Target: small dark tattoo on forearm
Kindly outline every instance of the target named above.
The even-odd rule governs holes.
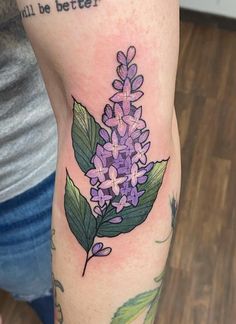
[[[176,197],[174,196],[172,196],[169,201],[171,212],[171,228],[169,233],[166,237],[165,239],[156,241],[156,243],[162,244],[163,243],[167,242],[171,238],[176,226],[176,221],[178,206],[178,201]]]
[[[55,0],[53,4],[44,2],[39,2],[36,4],[27,4],[21,9],[20,10],[20,14],[23,19],[33,17],[37,15],[42,15],[47,16],[54,12],[59,13],[67,12],[71,11],[89,9],[98,7],[101,1],[102,0],[71,0],[67,1],[61,0]]]
[[[56,279],[55,278],[53,273],[52,272],[53,285],[54,297],[55,315],[55,322],[61,324],[65,323],[64,322],[64,319],[61,305],[60,304],[57,299],[57,291],[62,291],[60,292],[64,293],[64,288],[60,281]]]
[[[55,279],[54,273],[52,271],[53,294],[54,296],[55,317],[55,323],[62,324],[64,323],[64,319],[61,305],[60,304],[57,299],[57,295],[58,291],[64,293],[64,288],[62,284],[59,280]],[[54,243],[53,239],[55,235],[55,229],[52,229],[51,234],[51,250],[52,252],[56,251],[56,247]]]

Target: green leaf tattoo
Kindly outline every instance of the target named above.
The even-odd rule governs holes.
[[[156,313],[157,308],[161,292],[162,287],[162,283],[164,271],[159,277],[155,279],[155,282],[158,283],[158,287],[156,289],[143,293],[142,293],[131,299],[121,306],[114,315],[112,319],[111,324],[127,324],[131,323],[144,313],[146,310],[147,312],[145,319],[144,324],[153,324],[155,319]]]
[[[167,161],[160,162],[156,162],[153,168],[149,174],[148,179],[146,183],[138,186],[139,190],[145,192],[140,198],[138,206],[134,207],[129,205],[122,213],[123,221],[118,224],[113,224],[108,221],[116,217],[116,211],[113,207],[109,208],[106,214],[100,223],[98,232],[96,236],[103,237],[113,237],[118,235],[122,233],[127,233],[133,230],[137,226],[145,221],[148,215],[152,208],[154,202],[157,196],[159,188],[161,187],[162,182],[167,163]]]
[[[94,239],[96,235],[96,220],[92,213],[91,208],[85,197],[81,194],[79,190],[74,184],[68,174],[66,179],[65,202],[65,208],[67,220],[71,230],[74,235],[78,241],[87,253],[91,249]]]
[[[111,323],[114,324],[126,324],[131,323],[145,311],[153,302],[156,298],[156,296],[157,292],[156,289],[149,291],[138,295],[121,306],[115,314],[113,318]]]
[[[121,306],[114,315],[111,324],[126,324],[131,323],[137,318],[145,311],[147,311],[144,322],[144,324],[153,324],[155,320],[156,313],[161,292],[164,275],[164,271],[157,277],[153,280],[158,284],[157,288],[151,291],[143,293],[130,300]],[[174,225],[176,221],[177,210],[178,206],[176,198],[174,196],[170,199],[170,203],[172,220],[171,227],[172,225],[171,231],[167,238],[162,241],[156,241],[156,243],[163,243],[167,241],[170,237],[174,229]]]
[[[111,104],[106,105],[102,117],[103,127],[97,122],[84,105],[74,100],[72,132],[72,142],[75,158],[80,168],[89,179],[91,186],[91,201],[95,204],[94,208],[82,194],[67,171],[64,201],[65,212],[69,227],[75,237],[86,253],[86,258],[82,275],[84,276],[89,261],[95,257],[107,257],[112,251],[112,247],[104,247],[103,243],[96,239],[106,237],[112,238],[130,232],[146,220],[156,199],[166,171],[168,160],[148,162],[147,157],[151,144],[148,140],[150,133],[145,122],[142,118],[142,107],[135,106],[137,101],[145,94],[140,89],[144,81],[143,75],[137,75],[137,65],[132,63],[136,53],[135,47],[130,46],[126,54],[120,51],[117,54],[118,67],[117,72],[119,79],[115,80],[112,85],[116,92],[110,99]]]
[[[100,125],[97,123],[92,115],[90,115],[86,108],[81,104],[74,100],[73,116],[72,133],[72,142],[74,150],[75,157],[82,171],[85,173],[94,166],[91,161],[96,151],[97,144],[103,145],[104,141],[99,134],[99,132],[101,129]]]

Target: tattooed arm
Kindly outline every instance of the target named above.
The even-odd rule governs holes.
[[[167,256],[173,226],[175,221],[176,201],[179,195],[180,170],[178,132],[174,110],[174,96],[178,46],[178,6],[175,0],[159,1],[96,0],[58,1],[51,0],[35,1],[17,0],[25,27],[37,56],[57,120],[59,137],[59,148],[54,205],[53,226],[55,230],[53,241],[56,248],[53,254],[54,274],[56,279],[64,285],[57,289],[57,301],[66,324],[85,323],[144,323],[152,323],[161,289],[161,279]]]

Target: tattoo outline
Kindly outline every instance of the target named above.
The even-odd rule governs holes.
[[[54,300],[55,314],[55,320],[58,324],[62,324],[64,323],[64,319],[61,305],[58,303],[57,298],[57,292],[58,288],[63,294],[64,292],[64,288],[62,284],[59,280],[55,279],[54,273],[52,272],[53,291]],[[51,251],[56,251],[56,248],[53,239],[54,234],[55,236],[55,229],[52,229],[51,232]]]
[[[65,212],[69,227],[76,239],[86,252],[86,259],[82,275],[84,277],[89,260],[95,257],[107,257],[112,251],[112,247],[105,247],[97,238],[108,237],[112,238],[131,231],[146,220],[153,206],[162,183],[169,159],[148,163],[146,154],[150,148],[151,143],[148,139],[150,131],[142,117],[142,106],[136,107],[136,103],[144,94],[140,89],[144,81],[143,75],[137,75],[137,65],[132,62],[136,55],[135,46],[128,47],[127,54],[120,51],[116,54],[118,63],[117,72],[119,78],[114,81],[112,85],[116,92],[110,99],[112,105],[106,104],[102,117],[103,127],[99,124],[83,105],[74,99],[72,133],[72,142],[76,160],[80,168],[90,181],[91,187],[91,203],[84,197],[74,183],[67,170],[64,202]],[[97,203],[92,211],[91,205]]]
[[[159,285],[156,289],[148,291],[149,292],[142,293],[133,298],[129,300],[120,307],[118,308],[111,321],[111,324],[118,324],[125,323],[125,324],[132,323],[136,319],[143,314],[146,309],[147,311],[144,321],[144,324],[153,324],[155,320],[156,313],[163,285],[163,280],[165,272],[164,270],[158,277],[153,280]],[[177,200],[174,195],[170,199],[171,217],[172,218],[171,227],[172,227],[170,233],[166,239],[162,241],[154,241],[159,244],[167,242],[175,228],[176,222],[176,218],[178,206]]]
[[[176,226],[176,220],[178,208],[178,202],[177,198],[173,195],[172,198],[170,198],[171,217],[171,229],[169,233],[165,239],[163,240],[159,240],[155,243],[162,244],[166,242],[171,238]]]

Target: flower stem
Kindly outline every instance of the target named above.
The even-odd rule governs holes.
[[[88,263],[94,255],[93,255],[89,257],[89,252],[87,252],[86,260],[84,266],[82,276],[83,278],[85,275],[85,274],[87,267]]]

